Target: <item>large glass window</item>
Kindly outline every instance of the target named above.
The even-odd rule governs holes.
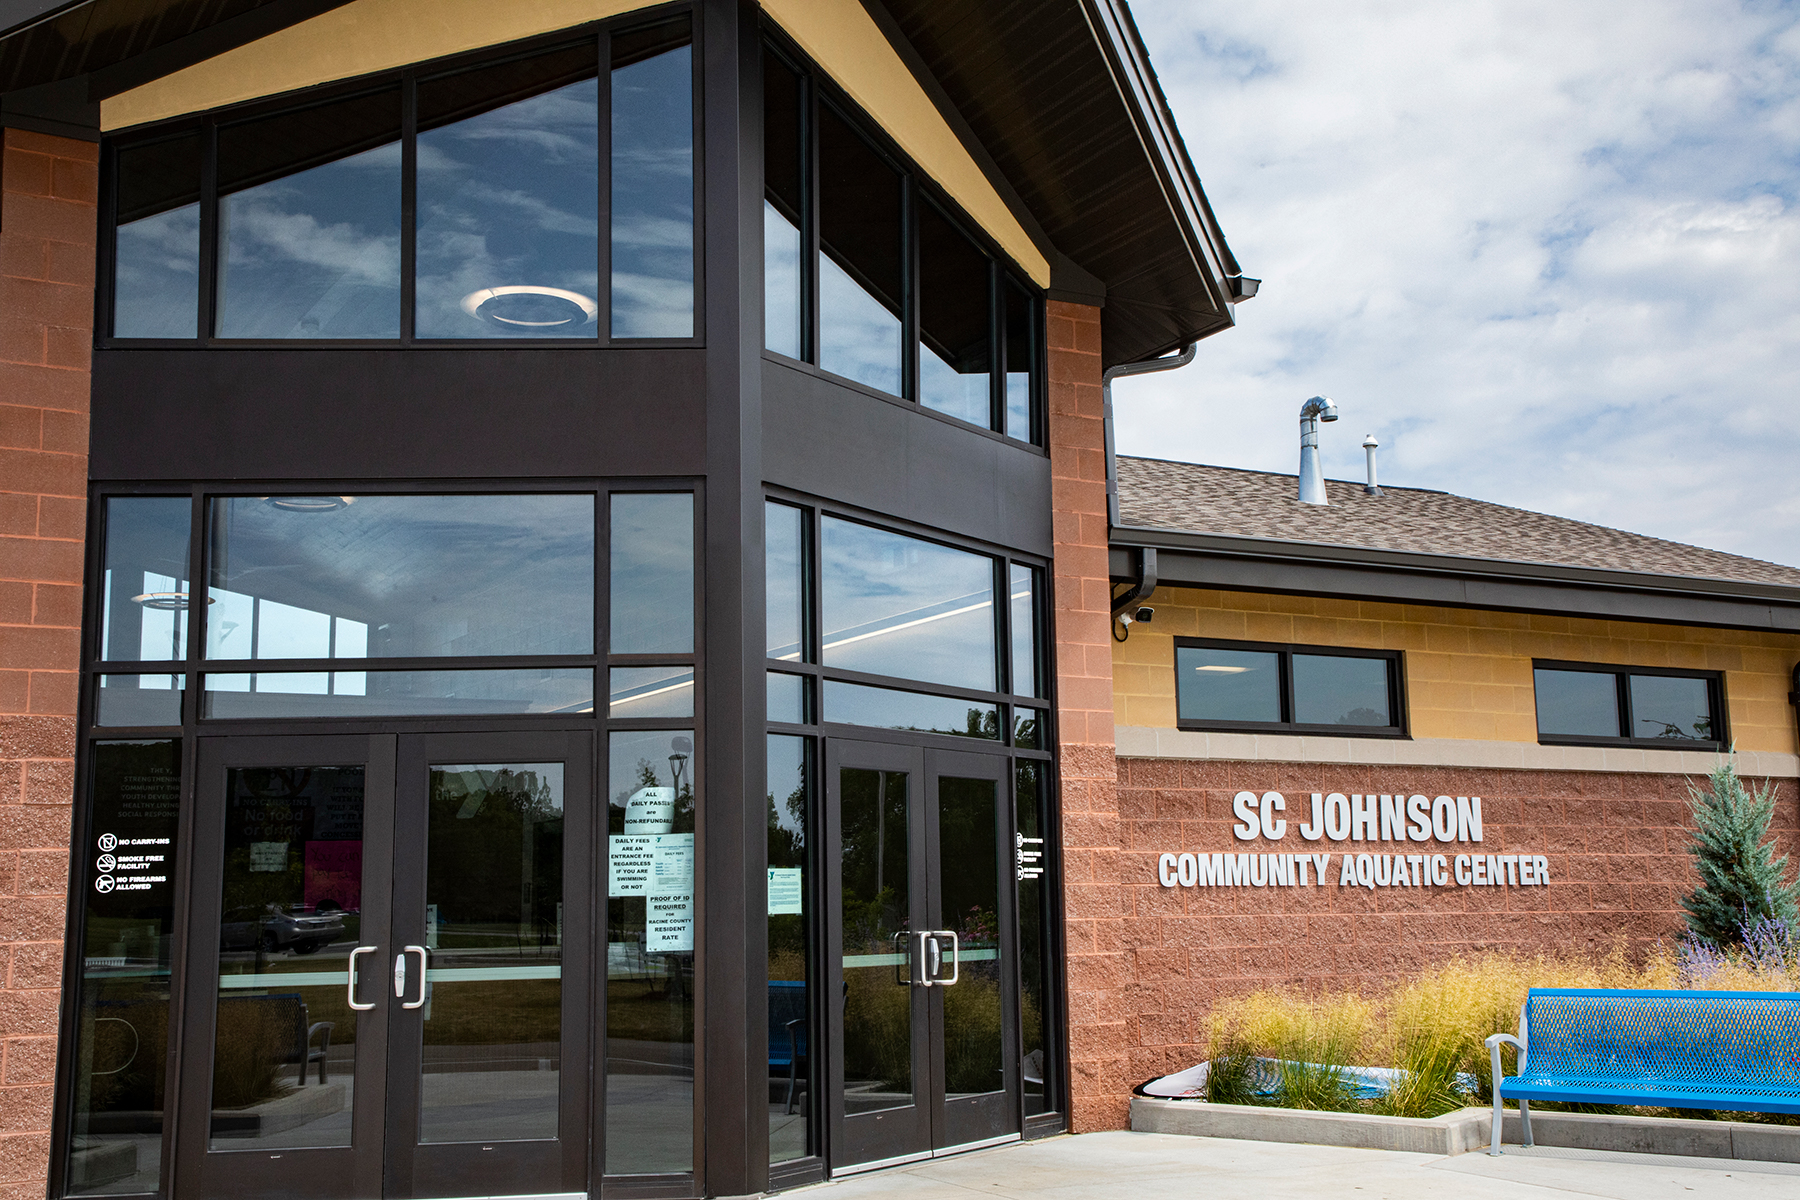
[[[1401,664],[1398,652],[1374,651],[1177,638],[1175,656],[1178,725],[1184,728],[1298,730],[1357,736],[1403,736],[1404,726],[1400,701]]]
[[[181,497],[114,497],[105,502],[100,658],[110,661],[178,661],[187,654],[192,499]]]
[[[416,335],[421,338],[594,337],[598,335],[599,105],[596,49],[591,43],[490,67],[422,81],[418,85],[418,197]]]
[[[606,1006],[606,1175],[684,1173],[693,1170],[695,905],[694,888],[697,766],[691,730],[618,731],[610,735],[608,777],[608,915],[605,954]]]
[[[805,631],[804,511],[794,506],[771,502],[765,505],[766,597],[767,657],[800,662],[804,652]]]
[[[694,81],[691,20],[685,15],[542,49],[499,48],[488,62],[451,70],[410,68],[238,113],[202,114],[182,128],[118,141],[111,156],[113,209],[110,336],[117,338],[394,340],[557,339],[581,343],[696,337],[697,258]],[[207,240],[217,267],[202,274]]]
[[[808,1132],[813,1101],[809,995],[813,913],[807,872],[811,829],[815,826],[812,787],[811,738],[772,734],[768,738],[767,960],[770,1082],[769,1161],[779,1162],[802,1157],[815,1150]]]
[[[1591,744],[1631,744],[1659,748],[1711,748],[1725,745],[1723,679],[1718,672],[1631,668],[1593,664],[1535,662],[1534,677],[1539,740],[1548,743]]]
[[[337,659],[592,654],[595,504],[592,494],[467,496],[366,494],[351,496],[279,496],[222,498],[211,503],[211,585],[206,617],[207,659]]]
[[[685,654],[694,651],[694,505],[691,493],[614,494],[611,499],[611,654]]]
[[[113,336],[124,338],[193,338],[197,332],[199,294],[201,138],[191,133],[122,150],[117,157]]]
[[[988,557],[834,517],[822,520],[821,572],[823,661],[827,666],[986,691],[997,691],[996,671],[995,563]]]
[[[612,44],[612,187],[611,240],[612,334],[618,338],[688,338],[694,334],[694,256],[692,60],[689,20],[685,17],[648,28],[613,35]]]
[[[100,742],[92,745],[87,793],[86,841],[73,848],[82,933],[75,948],[80,978],[72,1058],[74,1067],[66,1190],[73,1195],[146,1194],[158,1191],[165,1093],[174,901],[174,857],[180,834],[180,742],[173,740]]]
[[[902,394],[903,374],[902,304],[903,204],[901,175],[831,108],[821,108],[819,121],[820,367],[895,396]]]
[[[1036,294],[972,234],[977,227],[957,217],[924,176],[907,168],[840,98],[822,99],[832,85],[790,65],[798,57],[771,45],[764,53],[764,347],[936,412],[1022,441],[1042,442],[1041,303]]]
[[[401,98],[399,88],[389,89],[258,120],[223,126],[218,130],[219,250],[221,260],[215,333],[222,338],[396,338],[400,331],[401,191]]]

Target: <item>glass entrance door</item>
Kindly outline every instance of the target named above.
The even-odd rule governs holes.
[[[827,997],[832,997],[830,1105],[833,1168],[868,1167],[1014,1136],[1020,1129],[1014,893],[1002,875],[1012,824],[1003,757],[834,740],[828,777],[825,861],[836,864],[830,883],[826,936],[828,951]]]
[[[513,1195],[583,1191],[586,1179],[588,971],[591,733],[532,732],[516,734],[202,739],[199,750],[176,1177],[182,1193],[207,1197],[263,1192],[295,1197]]]

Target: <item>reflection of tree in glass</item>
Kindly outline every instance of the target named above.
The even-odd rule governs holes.
[[[1658,729],[1643,736],[1658,739],[1711,740],[1711,725],[1710,718],[1702,716],[1692,725],[1693,733],[1686,732],[1677,724],[1653,718],[1640,718],[1639,723]]]
[[[562,897],[563,812],[555,786],[535,771],[501,767],[432,772],[430,842],[427,858],[427,897],[438,906],[439,949],[551,947],[558,943],[558,904]]]
[[[1358,707],[1337,718],[1336,724],[1356,726],[1386,726],[1389,722],[1389,714],[1366,707]]]

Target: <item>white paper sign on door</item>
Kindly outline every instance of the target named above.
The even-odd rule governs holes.
[[[611,835],[608,840],[609,852],[609,895],[613,897],[646,896],[656,836]]]
[[[688,833],[654,836],[647,894],[645,951],[649,953],[669,953],[690,952],[694,949],[694,834]]]
[[[799,868],[768,868],[768,915],[802,914],[803,910],[803,870]]]

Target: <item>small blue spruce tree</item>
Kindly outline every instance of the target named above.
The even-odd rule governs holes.
[[[1800,881],[1783,883],[1788,864],[1787,856],[1776,857],[1768,835],[1777,799],[1771,782],[1751,792],[1737,775],[1733,759],[1726,757],[1710,776],[1708,789],[1689,787],[1694,834],[1690,849],[1701,884],[1681,900],[1689,928],[1696,938],[1717,949],[1743,942],[1744,930],[1764,920],[1780,921],[1792,929],[1800,915]]]

